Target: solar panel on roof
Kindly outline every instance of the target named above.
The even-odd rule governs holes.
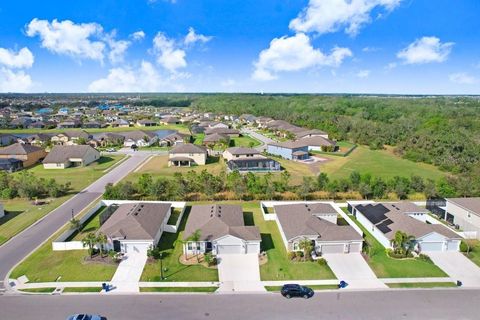
[[[385,234],[391,231],[393,231],[387,226],[391,223],[386,223],[387,221],[383,222],[381,224],[377,225],[377,227],[381,232]]]

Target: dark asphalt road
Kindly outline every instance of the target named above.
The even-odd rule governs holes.
[[[311,300],[295,299],[287,300],[276,294],[228,295],[215,294],[211,295],[163,295],[107,296],[90,295],[62,296],[0,296],[0,320],[30,319],[41,320],[65,319],[70,314],[87,312],[105,315],[109,320],[138,319],[146,320],[173,319],[243,320],[288,319],[314,319],[371,320],[378,319],[387,320],[405,319],[438,320],[463,319],[479,319],[478,302],[480,298],[480,291],[457,289],[446,290],[404,290],[377,292],[318,292]]]
[[[0,289],[4,288],[4,280],[10,270],[41,243],[47,239],[61,227],[71,219],[72,209],[75,215],[87,207],[97,198],[102,194],[107,183],[115,183],[119,181],[138,166],[142,162],[149,156],[143,154],[139,154],[129,158],[86,188],[86,189],[71,198],[59,207],[27,229],[22,232],[0,247]]]

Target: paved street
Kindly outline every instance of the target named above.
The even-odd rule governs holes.
[[[243,320],[322,319],[362,320],[387,319],[391,320],[402,319],[428,319],[443,320],[460,319],[464,320],[478,319],[478,302],[480,298],[480,290],[447,289],[445,290],[409,290],[358,292],[317,292],[312,299],[286,299],[277,294],[224,295],[220,294],[202,295],[137,295],[129,296],[117,295],[9,296],[0,297],[0,319],[45,320],[64,320],[69,314],[87,312],[103,314],[110,320],[152,319],[205,319],[214,320],[218,319]]]
[[[275,141],[263,135],[258,133],[253,130],[248,128],[244,128],[243,130],[242,128],[242,133],[244,133],[258,140],[262,143],[260,146],[255,147],[257,150],[262,151],[262,152],[266,150],[266,145]]]
[[[9,270],[13,267],[40,244],[47,239],[61,227],[71,219],[72,209],[75,215],[87,207],[97,198],[103,193],[106,184],[111,183],[116,183],[122,179],[149,156],[145,154],[139,153],[129,158],[113,169],[79,193],[71,198],[65,203],[37,222],[29,228],[25,230],[0,247],[0,289],[4,287],[3,279],[6,277]]]

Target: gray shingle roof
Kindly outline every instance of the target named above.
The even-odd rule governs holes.
[[[254,226],[245,226],[242,207],[237,205],[216,204],[218,205],[198,205],[192,206],[187,222],[183,237],[186,241],[196,230],[200,230],[201,241],[212,241],[227,235],[231,235],[244,240],[261,240],[259,229]]]
[[[177,145],[170,150],[169,152],[170,154],[181,153],[201,153],[206,154],[207,152],[205,148],[201,146],[193,145],[195,144],[185,143],[187,144],[183,144]]]
[[[260,151],[254,148],[240,147],[232,147],[225,150],[227,151],[233,155],[239,155],[256,154],[260,154]]]
[[[44,150],[42,148],[28,144],[16,143],[2,148],[0,148],[0,155],[25,155],[42,150]]]
[[[54,146],[50,152],[47,155],[43,161],[43,163],[63,163],[67,162],[70,158],[82,158],[91,150],[98,151],[88,145],[60,145],[58,146]]]
[[[470,211],[475,214],[480,216],[480,197],[473,197],[471,198],[447,198],[446,200],[466,209],[466,210]]]
[[[100,227],[99,231],[111,238],[120,238],[130,240],[154,240],[164,221],[169,212],[171,207],[171,203],[132,203],[128,204],[121,204],[108,220]]]

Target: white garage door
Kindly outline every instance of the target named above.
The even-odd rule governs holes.
[[[245,253],[241,251],[243,250],[241,246],[237,245],[217,245],[217,254],[234,254]]]
[[[357,253],[362,251],[362,244],[360,243],[353,243],[351,244],[350,244],[349,248],[349,252],[352,253]]]
[[[141,243],[124,243],[123,246],[124,252],[128,254],[146,254],[146,253],[149,248],[151,244]]]
[[[442,242],[422,242],[421,241],[420,246],[421,251],[443,251],[444,245],[444,243]]]
[[[448,241],[447,244],[447,251],[458,251],[459,249],[459,242],[461,242],[456,240],[454,241]]]
[[[322,254],[335,253],[344,253],[344,244],[322,244],[320,249]]]
[[[259,253],[260,251],[260,244],[247,244],[247,253]]]

